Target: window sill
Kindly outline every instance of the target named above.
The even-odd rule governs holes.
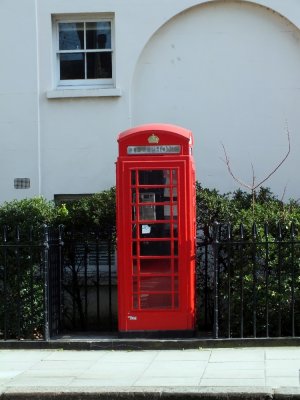
[[[120,88],[97,88],[93,87],[89,88],[67,88],[61,87],[54,90],[47,91],[46,95],[48,99],[69,98],[73,98],[94,97],[120,97],[122,94]]]

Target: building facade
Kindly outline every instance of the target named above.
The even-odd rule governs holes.
[[[210,0],[128,0],[2,0],[0,6],[1,55],[0,70],[0,202],[41,195],[51,200],[55,196],[94,193],[114,185],[118,133],[136,125],[147,123],[169,123],[179,125],[192,130],[195,138],[194,154],[198,180],[205,186],[231,192],[239,187],[229,174],[224,163],[223,143],[229,157],[231,168],[239,178],[248,183],[252,182],[252,164],[257,182],[266,177],[283,158],[288,149],[287,126],[290,133],[291,152],[288,158],[266,183],[280,198],[286,186],[286,197],[300,198],[300,187],[298,179],[300,139],[300,0]]]

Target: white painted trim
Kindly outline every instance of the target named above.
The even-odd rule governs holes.
[[[37,104],[37,153],[38,151],[37,158],[38,180],[38,195],[41,196],[42,194],[42,169],[41,164],[42,166],[41,155],[41,128],[40,105],[40,101],[39,97],[40,93],[40,66],[39,59],[40,61],[39,48],[39,29],[38,0],[35,0],[35,18],[36,40],[36,50],[37,54],[36,56],[37,78],[37,94],[36,98]]]
[[[122,96],[122,92],[120,88],[74,88],[70,89],[62,88],[61,89],[49,90],[46,94],[48,99],[63,98],[70,98],[91,97],[118,97]]]

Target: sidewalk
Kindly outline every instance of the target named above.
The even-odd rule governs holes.
[[[299,371],[300,367],[300,347],[253,347],[251,348],[212,348],[184,350],[152,350],[130,351],[97,350],[92,351],[56,350],[0,350],[0,399],[77,399],[141,399],[168,398],[185,399],[272,399],[300,399]]]

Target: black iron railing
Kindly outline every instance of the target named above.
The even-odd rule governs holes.
[[[103,239],[103,235],[98,232],[63,232],[62,226],[54,230],[44,225],[38,232],[24,232],[19,227],[12,229],[5,226],[0,237],[0,339],[40,339],[47,340],[64,331],[82,331],[92,330],[111,331],[116,330],[116,321],[117,317],[115,251],[112,236],[108,239]]]
[[[117,330],[117,294],[115,252],[113,234],[92,231],[78,232],[64,232],[62,228],[52,229],[45,226],[38,231],[23,232],[18,228],[11,229],[5,226],[0,234],[0,339],[36,339],[47,340],[65,331],[72,332],[101,331],[113,332]],[[196,276],[197,328],[202,335],[217,338],[300,337],[300,246],[299,235],[293,223],[288,227],[266,225],[260,228],[255,225],[234,227],[229,224],[216,224],[209,227],[202,227],[198,230]]]
[[[82,232],[74,231],[72,232],[66,232],[64,236],[63,271],[62,284],[64,296],[63,313],[63,323],[64,329],[80,331],[113,331],[117,329],[117,308],[115,248],[112,235],[108,234],[106,238],[102,237],[101,232],[93,231]]]
[[[4,227],[2,232],[0,246],[0,338],[5,340],[12,337],[20,339],[27,337],[35,338],[44,337],[45,333],[45,308],[43,302],[45,295],[45,277],[47,281],[46,271],[43,253],[45,249],[43,242],[35,237],[32,229],[24,235],[19,228],[11,229],[8,227]]]
[[[200,232],[200,239],[198,243],[198,284],[199,314],[198,321],[201,328],[201,307],[203,307],[203,315],[204,327],[213,330],[213,338],[276,337],[291,337],[300,336],[300,242],[297,238],[296,231],[294,224],[284,228],[279,224],[275,227],[266,225],[258,228],[255,223],[247,229],[242,224],[237,228],[233,229],[230,224],[222,225],[217,223],[212,227],[207,227]]]

